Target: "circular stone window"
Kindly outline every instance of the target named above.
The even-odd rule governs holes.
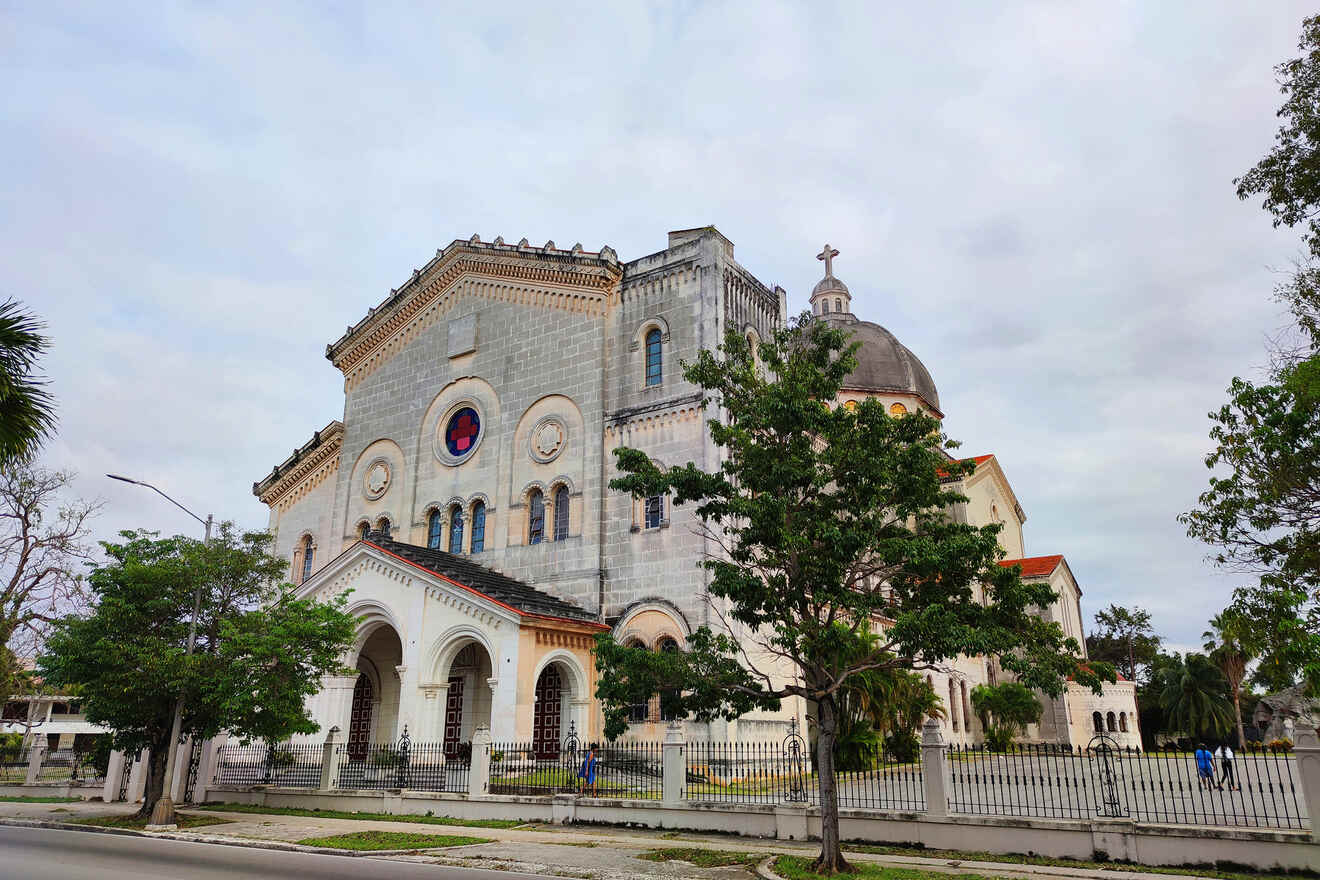
[[[552,417],[547,417],[538,422],[531,431],[529,439],[529,453],[534,460],[541,463],[547,463],[556,459],[564,447],[566,436],[566,429],[561,421]]]
[[[460,464],[467,459],[478,446],[484,434],[484,426],[480,413],[471,402],[464,402],[452,408],[446,417],[441,421],[440,432],[436,445],[437,457],[445,463],[452,466]]]
[[[377,459],[370,464],[365,472],[363,486],[364,495],[370,500],[374,500],[383,496],[389,487],[391,476],[390,468],[384,459]]]

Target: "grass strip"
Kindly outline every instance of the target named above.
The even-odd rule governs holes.
[[[694,848],[663,848],[645,852],[635,856],[639,859],[658,862],[681,861],[700,867],[748,866],[753,867],[766,858],[766,854]]]
[[[142,830],[149,823],[149,819],[140,817],[134,814],[103,816],[74,820],[75,824],[79,824],[103,827],[111,827]],[[176,821],[180,830],[220,824],[230,824],[233,820],[212,816],[203,816],[181,813],[176,813]]]
[[[1215,878],[1219,880],[1296,880],[1301,877],[1320,877],[1315,871],[1301,871],[1282,874],[1275,872],[1256,872],[1238,869],[1222,869],[1211,866],[1195,866],[1173,867],[1140,865],[1128,862],[1105,862],[1059,858],[1031,855],[1004,854],[974,851],[961,851],[915,847],[883,845],[843,844],[843,851],[885,855],[896,855],[965,861],[978,861],[1098,870],[1141,872],[1156,874],[1181,875],[1193,873],[1200,877]]]
[[[862,862],[851,862],[856,873],[827,875],[815,873],[812,868],[813,859],[791,856],[779,856],[774,863],[774,871],[787,880],[818,880],[826,876],[856,878],[863,880],[1006,880],[1002,877],[992,878],[980,874],[968,873],[954,874],[917,869],[886,867]]]
[[[402,822],[439,825],[502,829],[512,828],[526,823],[520,820],[484,819],[466,819],[442,816],[410,815],[265,806],[225,803],[208,803],[192,808],[197,809],[263,815],[283,815],[319,818]]]
[[[65,803],[80,802],[82,798],[74,797],[46,797],[24,796],[0,796],[0,802],[11,803]]]
[[[492,842],[487,838],[451,835],[434,835],[411,832],[394,832],[370,830],[325,837],[305,838],[297,842],[303,845],[359,851],[414,849],[425,849],[464,846]]]

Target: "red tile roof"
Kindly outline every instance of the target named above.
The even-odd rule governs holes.
[[[983,455],[975,456],[970,459],[962,459],[961,462],[969,461],[973,461],[977,467],[989,460],[995,457],[992,453]],[[950,475],[945,470],[936,470],[940,479],[949,479]]]
[[[999,561],[999,565],[1006,567],[1017,565],[1022,566],[1022,577],[1042,577],[1047,576],[1053,572],[1063,560],[1062,554]]]

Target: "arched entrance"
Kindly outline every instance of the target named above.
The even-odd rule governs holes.
[[[353,692],[347,742],[347,753],[355,760],[362,760],[365,756],[371,739],[372,723],[374,715],[374,691],[370,680],[365,672],[359,672]]]
[[[418,731],[425,742],[440,741],[446,759],[461,757],[469,752],[472,737],[477,726],[491,726],[495,666],[484,643],[471,635],[460,634],[447,637],[435,651],[430,679],[436,684],[443,684],[431,709],[433,713]],[[435,685],[423,685],[428,689]]]
[[[359,754],[366,754],[368,744],[393,742],[399,734],[398,726],[401,689],[399,670],[402,664],[402,645],[399,635],[393,627],[385,623],[379,623],[367,632],[361,642],[356,663],[358,674],[354,687],[349,723],[348,747]]]
[[[563,712],[564,684],[557,664],[551,663],[544,668],[537,680],[534,693],[535,701],[534,705],[532,739],[533,752],[538,759],[552,759],[558,757],[560,748]]]

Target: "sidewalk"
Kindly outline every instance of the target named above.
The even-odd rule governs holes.
[[[703,868],[679,861],[650,861],[636,858],[645,851],[668,848],[688,848],[770,855],[816,856],[818,845],[696,833],[576,826],[525,825],[510,829],[470,828],[419,823],[258,814],[204,810],[197,814],[232,820],[228,823],[172,834],[183,839],[240,842],[260,845],[259,841],[294,843],[302,839],[370,830],[440,834],[467,834],[488,838],[495,842],[445,850],[443,854],[381,856],[401,860],[584,878],[588,880],[625,880],[637,877],[674,878],[680,877],[740,880],[749,876],[743,867]],[[1098,870],[855,853],[846,853],[848,860],[946,873],[967,873],[1034,880],[1073,880],[1078,877],[1100,880],[1189,880],[1201,875]],[[0,803],[0,821],[11,819],[69,822],[97,816],[124,815],[131,812],[129,805],[84,802],[61,804]]]

